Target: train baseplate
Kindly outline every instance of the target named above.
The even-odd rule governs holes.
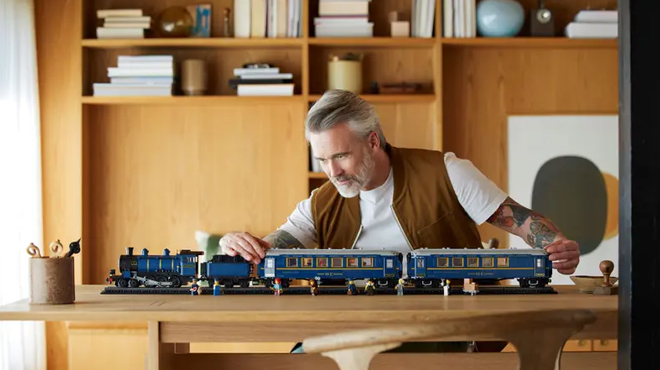
[[[156,287],[150,288],[122,288],[111,286],[107,286],[101,292],[101,294],[175,294],[190,295],[190,287],[170,288],[165,287],[163,288]],[[509,294],[558,294],[552,287],[548,286],[540,288],[524,288],[516,286],[479,286],[479,291],[476,295]],[[272,289],[265,287],[251,287],[245,288],[233,287],[231,288],[222,288],[222,294],[234,294],[238,295],[261,294],[273,294]],[[424,288],[406,287],[404,290],[404,295],[443,295],[443,288]],[[347,287],[337,286],[323,286],[319,288],[319,295],[347,295]],[[294,287],[283,288],[283,295],[311,295],[309,286],[296,286]],[[375,295],[396,295],[396,288],[378,288]],[[464,293],[462,287],[459,286],[451,288],[450,295],[462,295],[470,293]],[[202,287],[201,292],[202,295],[213,295],[213,289],[209,287]],[[360,295],[364,295],[364,287],[357,287],[358,291]]]

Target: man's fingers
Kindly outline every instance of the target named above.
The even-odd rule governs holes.
[[[570,241],[564,240],[563,240],[556,242],[552,243],[545,247],[545,250],[549,253],[557,253],[567,251],[572,251],[579,250],[579,247],[577,243]]]
[[[554,253],[549,256],[550,261],[563,260],[568,260],[575,259],[579,257],[579,252],[575,251],[568,251],[564,252]]]
[[[565,269],[569,269],[573,268],[574,269],[578,264],[579,260],[575,259],[576,260],[568,260],[564,262],[557,262],[553,263],[553,267],[558,270]]]
[[[248,239],[244,238],[237,238],[236,243],[244,250],[248,257],[244,256],[245,259],[249,261],[254,261],[255,263],[259,263],[261,257],[257,250],[255,250],[254,245]],[[259,248],[261,247],[256,247]]]
[[[260,258],[264,258],[265,254],[262,247],[259,242],[260,239],[252,236],[250,235],[249,237],[245,237],[244,240],[246,240],[250,245],[255,252]]]
[[[236,256],[237,252],[230,246],[226,246],[224,251],[227,255],[232,256]]]

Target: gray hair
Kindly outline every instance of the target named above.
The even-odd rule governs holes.
[[[386,141],[380,125],[379,118],[372,105],[368,103],[353,92],[342,90],[328,90],[309,110],[305,125],[305,135],[308,141],[311,133],[318,133],[329,129],[338,124],[347,123],[349,128],[361,138],[365,138],[372,132],[376,132],[380,140],[380,146],[384,149],[386,145]]]

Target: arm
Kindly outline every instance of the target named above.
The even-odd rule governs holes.
[[[508,196],[505,200],[495,212],[487,221],[491,224],[504,230],[520,237],[530,246],[536,248],[543,248],[555,241],[561,239],[565,239],[558,227],[549,219],[538,213],[522,206]]]
[[[505,200],[487,221],[493,225],[522,238],[529,245],[534,248],[543,248],[550,254],[549,259],[553,262],[553,266],[559,272],[563,274],[570,274],[574,273],[579,262],[579,247],[576,242],[568,239],[563,235],[559,229],[551,220],[536,212],[522,206],[508,196]]]
[[[303,244],[297,239],[287,231],[279,229],[274,232],[270,234],[262,239],[269,244],[270,248],[304,248]]]

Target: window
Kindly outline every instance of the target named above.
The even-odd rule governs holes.
[[[449,267],[448,257],[439,257],[437,260],[437,266],[440,267]]]
[[[389,258],[386,262],[386,268],[393,268],[393,261],[390,259]]]
[[[327,268],[328,266],[328,258],[317,258],[317,267],[322,268]]]
[[[501,257],[497,259],[497,266],[500,267],[507,267],[508,265],[508,258],[504,257]]]
[[[271,258],[270,258],[266,260],[266,267],[269,268],[273,268],[274,266],[274,260]]]
[[[342,258],[340,257],[336,257],[338,258],[333,258],[331,259],[331,263],[333,268],[338,267],[343,267]]]
[[[347,258],[347,266],[350,267],[358,267],[357,258],[353,257],[354,258]]]
[[[493,267],[493,262],[494,262],[492,257],[487,257],[489,258],[484,257],[483,259],[482,257],[482,267]]]
[[[297,258],[293,257],[289,257],[291,258],[287,258],[286,262],[286,266],[289,267],[297,267]]]
[[[463,258],[461,257],[456,257],[452,258],[452,267],[463,267]]]
[[[538,259],[537,260],[537,267],[539,268],[543,267],[543,262],[540,258]]]
[[[362,267],[373,267],[373,258],[369,257],[363,257],[362,260]]]
[[[303,267],[311,267],[313,266],[312,262],[312,258],[301,258],[302,266]]]
[[[418,258],[417,261],[417,267],[422,268],[424,267],[424,259],[422,258]]]
[[[469,257],[468,260],[468,267],[479,267],[478,258],[476,257]]]

